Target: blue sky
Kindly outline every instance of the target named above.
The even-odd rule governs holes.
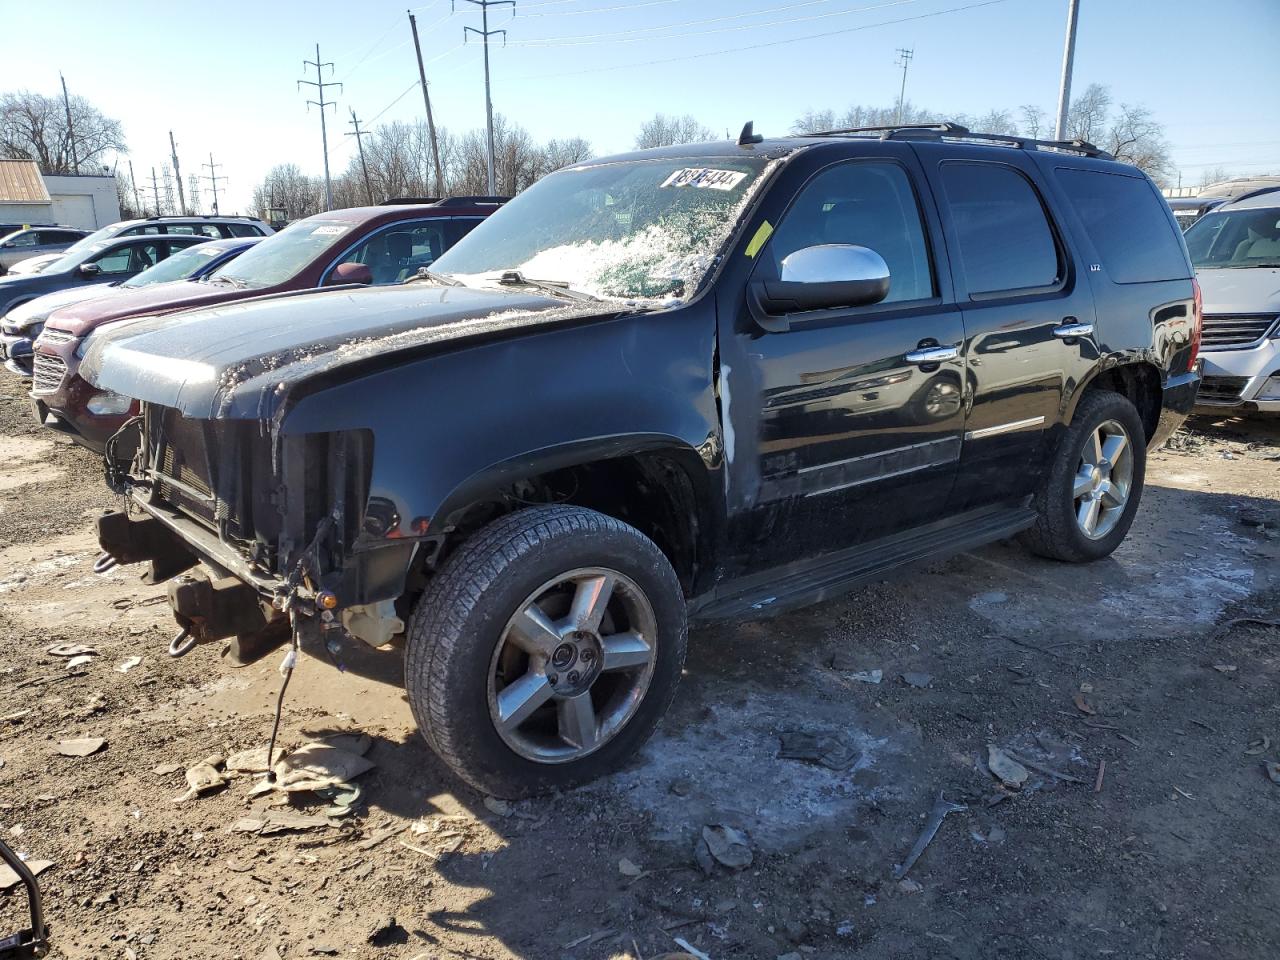
[[[804,110],[895,102],[900,75],[894,64],[896,47],[914,48],[906,96],[937,111],[974,114],[1036,102],[1052,113],[1056,101],[1067,0],[901,0],[519,0],[514,17],[504,8],[492,9],[490,27],[507,29],[507,44],[491,47],[495,109],[522,124],[538,139],[584,135],[599,154],[628,149],[642,121],[656,112],[693,115],[718,132],[754,119],[758,132],[783,133]],[[352,107],[364,121],[414,120],[424,113],[403,2],[314,0],[223,0],[213,5],[127,0],[107,8],[80,2],[0,0],[0,91],[22,87],[56,94],[60,69],[71,88],[123,122],[139,179],[168,157],[168,131],[173,128],[185,176],[213,152],[229,180],[223,210],[246,205],[255,181],[274,163],[291,161],[316,174],[322,170],[319,119],[295,83],[319,41],[323,59],[335,62],[332,79],[345,82],[329,127],[331,166],[342,171],[355,147],[343,134]],[[1082,0],[1074,90],[1096,81],[1110,85],[1116,99],[1148,105],[1165,125],[1175,161],[1192,184],[1205,168],[1221,165],[1239,173],[1280,172],[1280,0]],[[473,37],[463,45],[463,25],[479,26],[479,11],[469,3],[436,0],[415,6],[438,124],[459,131],[484,124],[481,48]]]

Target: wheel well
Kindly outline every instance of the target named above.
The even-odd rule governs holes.
[[[1144,362],[1113,367],[1100,373],[1086,385],[1086,390],[1114,392],[1126,397],[1135,407],[1143,423],[1146,440],[1150,441],[1158,426],[1162,397],[1162,387],[1159,371],[1153,366]]]
[[[705,552],[698,547],[705,532],[702,521],[704,504],[699,488],[679,452],[654,451],[628,455],[566,467],[527,477],[494,491],[449,516],[445,535],[427,561],[429,566],[436,567],[465,538],[498,517],[532,505],[562,503],[586,507],[628,523],[650,538],[670,561],[687,596],[691,591]]]

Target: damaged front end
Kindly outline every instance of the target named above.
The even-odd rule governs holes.
[[[393,604],[402,594],[416,541],[385,538],[378,509],[368,509],[373,437],[363,429],[286,436],[267,421],[187,418],[174,408],[144,403],[141,415],[129,421],[109,443],[105,460],[109,484],[125,497],[125,508],[99,517],[100,571],[118,564],[149,563],[144,582],[168,582],[168,597],[180,630],[169,649],[179,657],[198,644],[234,637],[233,658],[248,663],[293,637],[319,639],[332,651],[344,630],[378,646],[403,629]],[[137,445],[127,472],[116,451]]]

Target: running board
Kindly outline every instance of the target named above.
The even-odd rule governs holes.
[[[1033,525],[1036,513],[1026,505],[1014,507],[985,508],[881,540],[780,567],[725,584],[691,603],[688,616],[695,621],[759,618],[829,599],[918,563],[946,558],[1013,535]]]

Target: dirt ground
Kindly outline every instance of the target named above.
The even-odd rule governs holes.
[[[236,671],[211,647],[174,661],[164,651],[174,629],[159,589],[140,585],[133,569],[93,575],[92,516],[110,502],[95,458],[30,422],[19,382],[6,376],[0,389],[0,833],[30,859],[54,862],[42,876],[57,958],[181,958],[652,958],[674,948],[677,936],[711,958],[1206,958],[1280,957],[1280,870],[1276,855],[1280,786],[1267,779],[1263,762],[1280,760],[1280,629],[1240,619],[1280,619],[1280,423],[1196,420],[1150,460],[1144,504],[1129,540],[1110,560],[1082,568],[1045,562],[1003,543],[793,615],[695,632],[683,687],[657,735],[628,770],[570,794],[509,805],[486,800],[452,778],[416,734],[400,687],[401,650],[352,652],[343,675],[328,660],[305,656],[285,700],[284,741],[290,747],[332,731],[365,731],[375,768],[356,779],[362,793],[349,816],[329,819],[316,793],[251,797],[251,777],[179,804],[188,764],[265,744],[280,681],[276,656]],[[694,849],[706,825],[738,829],[753,857],[746,869],[700,868]],[[839,770],[778,756],[780,735],[798,730],[835,736],[850,752]],[[967,808],[950,815],[902,884],[893,879],[940,794]],[[1028,775],[1020,790],[1004,790],[987,768],[989,744],[1016,756]],[[57,642],[90,645],[98,654],[76,668],[46,650]],[[89,757],[61,756],[60,742],[104,737],[107,746]],[[0,927],[17,927],[23,900],[0,892]],[[283,812],[307,814],[303,829],[272,831]]]

